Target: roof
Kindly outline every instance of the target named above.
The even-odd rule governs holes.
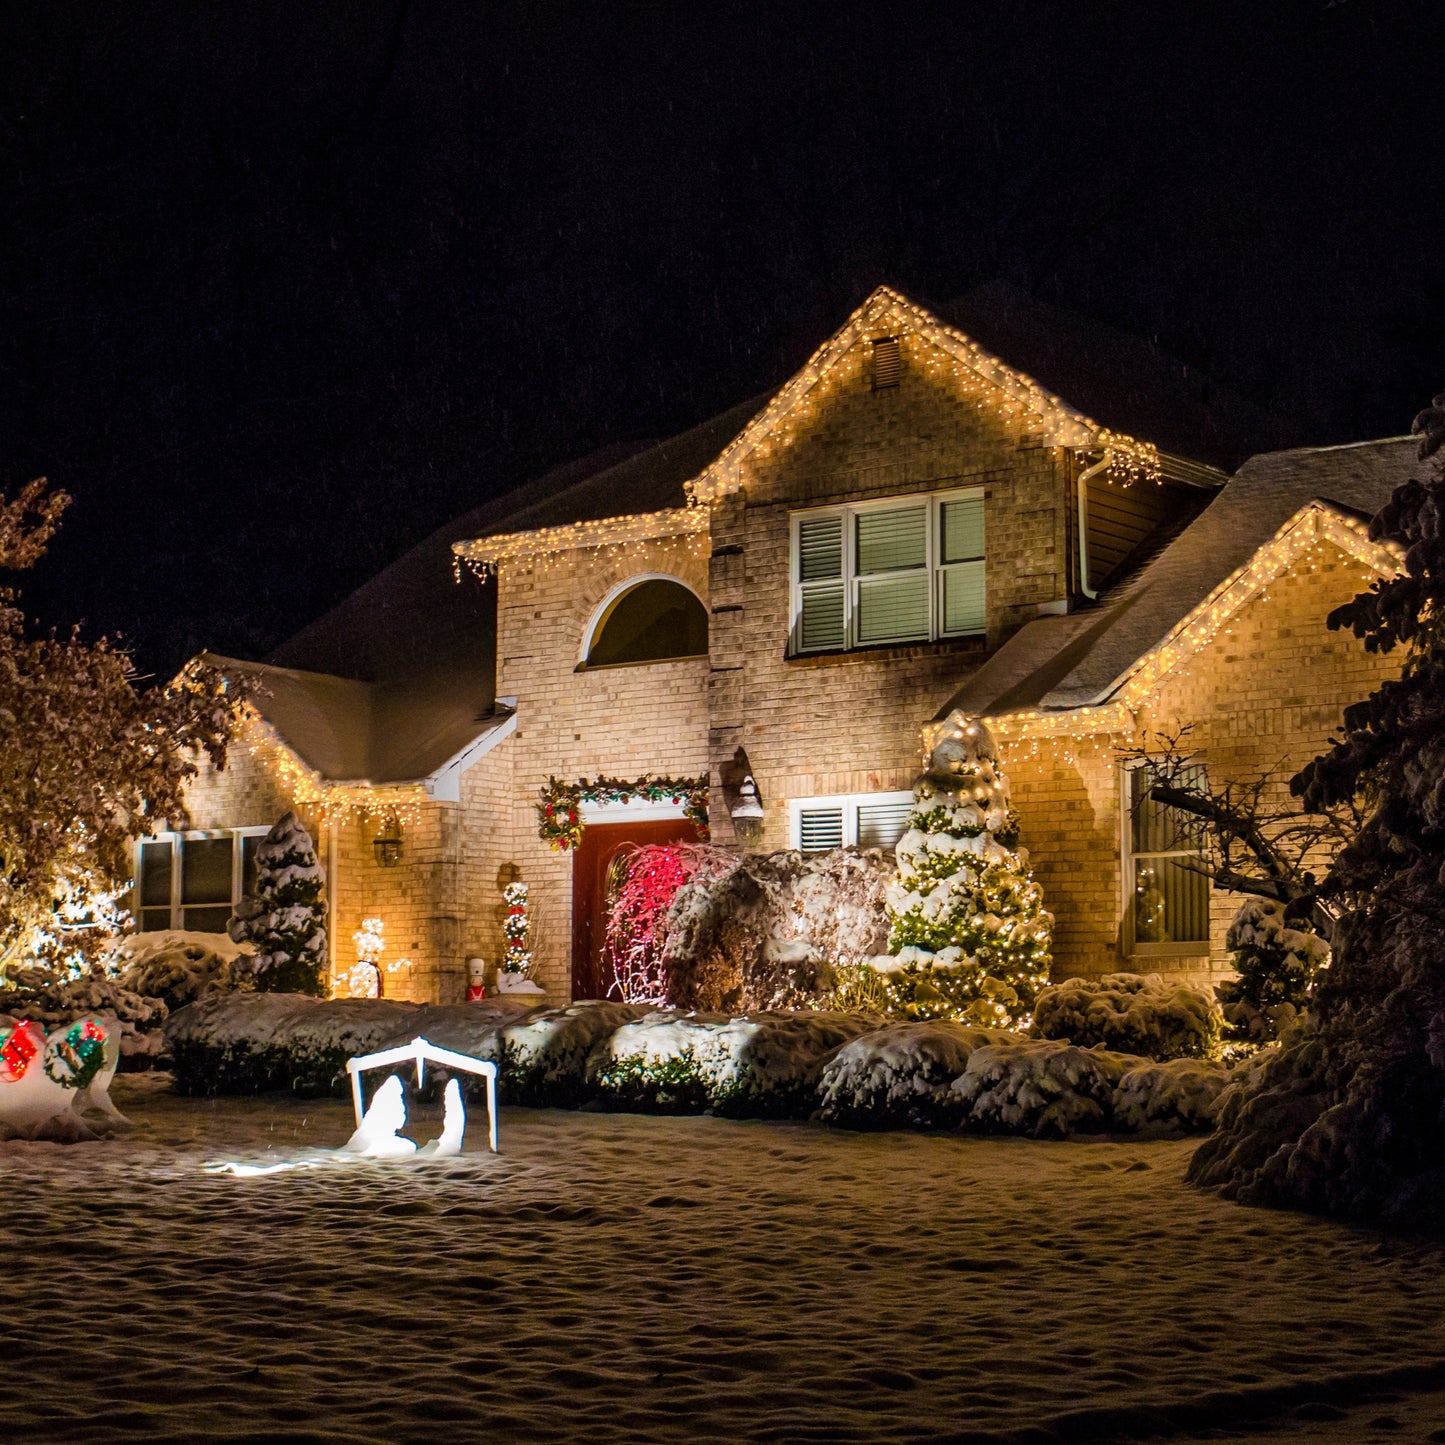
[[[207,654],[206,659],[226,674],[243,674],[254,681],[258,691],[253,703],[284,743],[310,768],[330,782],[407,783],[429,779],[485,735],[506,725],[512,715],[510,708],[491,708],[482,715],[441,678],[429,686],[370,683],[319,673],[243,661]]]
[[[1252,453],[1282,447],[1303,439],[1291,424],[1227,390],[1207,375],[1172,357],[1151,341],[1083,315],[1043,302],[1002,280],[985,284],[938,308],[941,317],[1103,425],[1153,444],[1162,452],[1230,471]]]
[[[1315,501],[1356,517],[1371,517],[1418,467],[1418,439],[1404,437],[1337,447],[1294,449],[1252,457],[1181,534],[1137,574],[1102,595],[1098,606],[1064,616],[1037,619],[1021,628],[938,710],[939,719],[956,709],[985,718],[1030,709],[1069,709],[1105,700],[1129,670],[1161,642],[1228,577],[1244,565],[1299,512]]]

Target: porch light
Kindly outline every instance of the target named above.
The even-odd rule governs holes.
[[[738,800],[729,811],[736,837],[745,846],[752,846],[758,843],[762,836],[765,816],[753,777],[750,773],[744,779],[740,787]]]
[[[374,854],[379,867],[395,867],[402,857],[403,847],[400,825],[397,820],[392,819],[385,824],[373,843]]]

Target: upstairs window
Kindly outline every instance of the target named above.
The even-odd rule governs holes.
[[[708,621],[705,606],[688,588],[673,579],[653,577],[626,588],[605,605],[592,630],[584,665],[587,669],[704,656],[708,653]]]
[[[1196,820],[1148,795],[1157,774],[1148,763],[1127,768],[1125,775],[1128,807],[1124,820],[1124,869],[1132,948],[1135,955],[1200,953],[1208,950],[1210,883]],[[1203,765],[1193,765],[1178,778],[1180,787],[1204,789],[1207,780]]]
[[[135,884],[132,907],[139,932],[179,929],[200,932],[224,932],[236,903],[255,887],[256,852],[268,831],[267,827],[218,831],[164,834],[140,840],[137,846]]]
[[[797,513],[792,517],[792,616],[789,652],[800,654],[973,635],[985,632],[984,496],[981,488]]]
[[[904,832],[913,807],[913,795],[909,792],[832,796],[793,800],[790,805],[791,846],[805,852],[819,852],[846,846],[892,849]]]

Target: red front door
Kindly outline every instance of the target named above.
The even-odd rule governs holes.
[[[627,845],[660,844],[697,841],[697,830],[690,820],[679,818],[611,824],[587,824],[574,855],[573,884],[572,995],[574,999],[607,998],[615,978],[602,955],[606,928],[605,899],[608,870],[618,853]]]

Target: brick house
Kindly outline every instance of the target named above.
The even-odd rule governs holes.
[[[759,848],[890,845],[901,829],[927,726],[957,708],[986,717],[1002,744],[1025,839],[1057,920],[1056,969],[1071,974],[1134,967],[1201,975],[1220,968],[1228,898],[1210,898],[1170,854],[1160,823],[1133,824],[1119,746],[1187,723],[1202,763],[1217,776],[1306,760],[1389,664],[1323,627],[1325,613],[1395,561],[1365,539],[1363,523],[1411,468],[1408,441],[1243,456],[1271,437],[1269,422],[1146,346],[989,288],[943,316],[880,287],[784,386],[657,446],[609,451],[558,470],[449,524],[260,664],[220,661],[255,674],[264,691],[230,766],[193,786],[194,832],[144,841],[137,852],[141,926],[215,927],[244,887],[254,837],[291,804],[317,829],[330,879],[334,964],[344,972],[362,916],[385,920],[392,992],[448,1000],[462,996],[468,956],[501,957],[502,885],[520,876],[530,884],[537,974],[554,1001],[605,990],[596,959],[603,878],[624,843],[696,836],[684,813],[690,788],[705,794],[714,841],[736,843],[731,816],[744,775],[755,777],[764,811]],[[537,801],[546,782],[673,779],[661,798],[583,798],[581,846],[556,852],[539,835]],[[1152,890],[1149,929],[1134,920],[1143,884]]]

